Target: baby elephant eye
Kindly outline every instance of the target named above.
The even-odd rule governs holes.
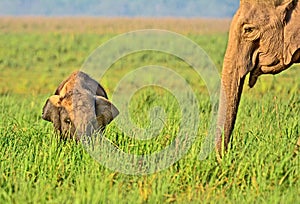
[[[71,124],[71,122],[70,118],[66,118],[64,121],[65,123],[70,124]]]

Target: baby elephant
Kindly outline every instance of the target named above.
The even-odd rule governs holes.
[[[73,73],[64,81],[59,85],[54,95],[50,96],[43,108],[43,112],[42,117],[44,120],[52,122],[56,131],[64,138],[75,138],[78,142],[82,136],[91,136],[94,132],[103,131],[106,125],[110,123],[119,113],[117,109],[107,98],[107,94],[101,85],[84,73],[80,71],[77,71]]]

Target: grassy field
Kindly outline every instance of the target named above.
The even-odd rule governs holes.
[[[53,93],[60,82],[74,70],[78,70],[90,53],[100,45],[118,34],[136,29],[153,28],[166,29],[183,34],[197,43],[206,51],[220,72],[226,46],[228,25],[229,20],[143,19],[47,18],[38,19],[32,18],[0,18],[0,156],[0,203],[223,203],[300,203],[300,156],[293,153],[297,139],[300,135],[300,92],[299,67],[295,66],[277,76],[264,76],[259,79],[257,85],[252,89],[245,87],[233,136],[229,152],[219,164],[213,152],[206,160],[199,160],[200,147],[208,131],[211,104],[205,85],[194,73],[186,63],[176,57],[161,53],[146,51],[126,56],[114,64],[110,72],[100,81],[111,97],[114,88],[123,75],[131,70],[140,66],[154,64],[173,68],[190,83],[199,102],[199,123],[197,138],[186,155],[173,165],[159,172],[147,175],[127,175],[109,169],[92,158],[81,144],[71,141],[61,142],[55,135],[51,124],[41,119],[42,108],[47,98]],[[130,109],[133,119],[139,126],[146,127],[150,120],[145,116],[151,107],[160,106],[166,108],[168,120],[163,130],[156,138],[148,141],[142,141],[128,137],[113,123],[107,128],[105,136],[126,153],[141,155],[158,151],[165,148],[175,138],[179,128],[180,112],[178,105],[173,97],[162,90],[147,88],[136,94],[130,104]]]

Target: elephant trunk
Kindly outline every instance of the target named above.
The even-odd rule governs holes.
[[[96,106],[95,101],[93,96],[88,93],[84,93],[83,91],[80,92],[73,95],[72,103],[73,107],[73,112],[74,120],[73,118],[74,125],[76,129],[77,140],[78,140],[83,137],[89,137],[93,135],[93,133],[99,129],[99,125],[97,121],[96,110]]]
[[[222,73],[221,88],[218,115],[217,125],[216,140],[216,149],[219,156],[222,156],[227,149],[234,126],[237,114],[242,91],[245,78],[245,73],[241,75],[239,67],[234,63],[231,57],[229,59],[225,54],[223,69]]]

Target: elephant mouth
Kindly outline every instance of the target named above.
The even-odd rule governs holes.
[[[273,74],[277,73],[277,69],[278,71],[282,65],[281,61],[275,57],[269,58],[268,57],[268,61],[265,57],[262,57],[263,55],[257,51],[258,52],[254,52],[252,63],[254,65],[250,72],[249,83],[249,87],[252,88],[256,83],[259,76],[263,74]]]
[[[270,65],[265,66],[261,66],[261,71],[262,69],[263,74],[276,74],[282,71],[284,68],[285,67],[283,63],[278,60],[278,61],[275,62]]]
[[[275,60],[274,58],[271,62],[267,63],[269,62],[265,63],[261,63],[261,65],[260,63],[261,67],[272,67],[278,65],[280,62],[280,60],[279,60],[275,58]]]

